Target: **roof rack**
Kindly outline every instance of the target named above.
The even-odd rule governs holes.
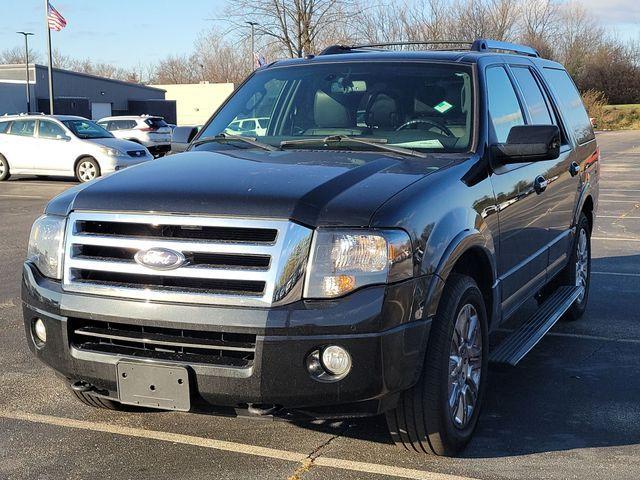
[[[531,47],[523,45],[499,41],[491,39],[476,39],[471,46],[472,51],[484,52],[491,51],[502,51],[520,54],[535,57],[539,57],[539,54],[537,50]]]
[[[365,53],[373,51],[384,51],[385,47],[400,46],[411,46],[420,45],[441,47],[452,46],[455,48],[430,48],[429,51],[457,51],[466,50],[479,52],[500,51],[508,52],[535,57],[539,57],[538,52],[532,47],[489,39],[477,39],[473,42],[467,41],[421,41],[399,42],[388,42],[356,45],[352,46],[346,45],[333,45],[324,49],[319,55],[329,55],[349,53]]]

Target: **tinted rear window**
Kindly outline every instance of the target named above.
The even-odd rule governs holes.
[[[156,128],[166,127],[169,125],[161,118],[149,118],[145,120],[145,123],[151,127]]]
[[[4,122],[0,122],[0,133],[6,133],[10,124],[10,122],[6,121]]]
[[[577,89],[571,78],[566,71],[557,69],[544,68],[544,72],[548,82],[556,97],[559,102],[561,109],[561,113],[568,124],[568,128],[574,132],[576,140],[579,144],[585,143],[595,138],[592,125]]]

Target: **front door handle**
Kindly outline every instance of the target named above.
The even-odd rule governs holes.
[[[534,188],[537,194],[540,194],[545,191],[548,185],[548,181],[544,176],[540,175],[534,180]]]
[[[572,177],[575,177],[580,171],[580,166],[576,161],[572,162],[569,168],[569,171]]]

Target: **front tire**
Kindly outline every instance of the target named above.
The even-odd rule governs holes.
[[[95,179],[100,176],[101,172],[98,162],[94,158],[88,157],[80,159],[77,163],[75,171],[76,178],[79,182],[84,183]]]
[[[485,389],[488,366],[488,323],[483,296],[474,280],[467,276],[453,273],[447,281],[437,313],[433,321],[421,378],[415,386],[403,392],[396,408],[386,413],[389,430],[395,443],[410,450],[444,456],[454,456],[468,444],[477,425]]]
[[[1,155],[0,156],[0,181],[4,181],[9,179],[11,175],[10,173],[10,169],[9,164],[5,157]]]

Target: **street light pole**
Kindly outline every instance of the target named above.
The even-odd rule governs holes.
[[[250,53],[251,68],[249,69],[254,70],[255,68],[255,26],[259,25],[259,23],[250,21],[246,21],[245,23],[251,26],[251,55]]]
[[[22,34],[24,36],[25,44],[25,51],[26,63],[25,61],[26,69],[26,87],[27,113],[31,112],[30,84],[29,65],[29,57],[28,36],[34,35],[33,33],[20,31],[18,34]]]

